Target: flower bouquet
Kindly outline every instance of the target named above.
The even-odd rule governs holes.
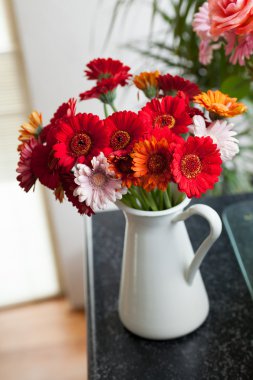
[[[92,113],[76,113],[76,99],[70,99],[59,107],[47,125],[43,127],[41,114],[35,111],[29,116],[29,121],[21,126],[18,149],[20,156],[17,169],[19,185],[27,192],[38,182],[52,190],[57,200],[62,202],[65,197],[75,206],[80,214],[92,215],[97,209],[104,209],[108,204],[119,199],[129,207],[146,211],[156,211],[168,209],[178,204],[185,198],[199,197],[213,187],[218,180],[222,170],[222,162],[231,160],[239,151],[236,133],[229,119],[246,111],[246,106],[218,90],[202,92],[197,85],[181,77],[168,74],[162,75],[159,71],[141,73],[132,77],[129,67],[117,60],[98,58],[88,63],[85,73],[88,79],[95,81],[95,86],[90,90],[80,94],[80,101],[96,98],[103,103],[105,118],[102,120]],[[137,113],[130,111],[117,111],[115,104],[117,87],[124,87],[131,83],[148,98],[147,102]],[[178,192],[171,191],[176,187]]]

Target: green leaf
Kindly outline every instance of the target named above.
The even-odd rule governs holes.
[[[173,19],[165,12],[161,9],[157,7],[156,6],[155,12],[160,15],[165,22],[169,24],[172,24],[173,23]]]
[[[223,81],[221,85],[221,91],[226,94],[230,96],[235,97],[239,99],[247,97],[250,93],[250,81],[242,78],[242,77],[235,75],[231,76],[230,76]]]

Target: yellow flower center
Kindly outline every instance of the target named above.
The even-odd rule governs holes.
[[[156,153],[154,154],[153,154],[149,157],[147,165],[148,169],[151,174],[162,174],[166,168],[166,165],[167,161],[163,154]]]
[[[127,131],[119,130],[114,133],[111,138],[110,143],[111,146],[114,151],[118,150],[123,149],[128,145],[131,139],[131,137]]]
[[[191,179],[196,178],[199,173],[201,172],[202,168],[202,164],[200,159],[197,155],[193,154],[188,154],[184,156],[181,161],[181,170],[183,174],[186,178]]]
[[[70,147],[73,153],[78,156],[83,155],[87,155],[91,147],[92,143],[91,139],[87,134],[83,133],[78,133],[72,138],[70,143]]]
[[[165,128],[163,127],[173,128],[175,124],[175,119],[172,115],[166,114],[162,115],[160,115],[155,118],[153,124],[154,127]]]

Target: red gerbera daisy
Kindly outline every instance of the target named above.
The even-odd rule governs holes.
[[[208,190],[213,188],[214,185],[217,181],[222,169],[221,167],[222,161],[217,146],[210,137],[194,137],[190,136],[185,143],[176,146],[174,153],[171,167],[174,180],[178,185],[180,191],[185,192],[188,197],[199,197]]]
[[[200,116],[204,117],[204,113],[199,109],[195,107],[189,107],[188,113],[191,118],[192,118],[196,115],[200,115]]]
[[[128,73],[130,69],[128,66],[124,66],[120,61],[109,58],[107,59],[99,58],[91,61],[87,66],[90,70],[85,70],[86,75],[89,79],[93,79],[97,80],[97,84],[92,89],[80,94],[80,100],[85,100],[93,98],[98,98],[104,103],[108,104],[112,104],[115,99],[116,95],[115,90],[117,86],[125,86],[129,77],[132,75]]]
[[[110,104],[114,102],[116,95],[115,88],[119,85],[118,81],[113,78],[109,78],[111,79],[104,79],[97,83],[97,85],[95,86],[90,90],[84,92],[79,95],[80,96],[80,100],[86,100],[94,98],[96,98],[100,99],[103,103]]]
[[[51,146],[52,147],[57,141],[55,135],[57,131],[57,125],[55,124],[51,124],[51,123],[49,124],[43,128],[38,139],[41,144],[47,143],[46,144]]]
[[[191,99],[196,95],[200,93],[201,92],[198,86],[194,83],[179,76],[173,76],[169,74],[165,74],[167,75],[160,75],[158,78],[159,87],[163,92],[163,96],[170,95],[174,95],[178,91],[182,91]]]
[[[184,99],[178,97],[166,96],[160,100],[154,99],[148,103],[142,109],[139,113],[139,115],[143,120],[146,125],[153,126],[153,128],[162,128],[167,127],[177,134],[189,132],[187,126],[191,124],[192,121],[187,112],[187,108],[188,106]]]
[[[129,73],[130,67],[122,65],[124,64],[118,60],[114,60],[111,58],[106,59],[102,58],[98,58],[93,60],[87,64],[88,70],[85,70],[85,73],[88,79],[100,81],[106,78],[116,78],[117,82],[122,86],[127,85],[127,79],[131,76]]]
[[[200,115],[200,116],[204,117],[204,114],[199,108],[193,107],[190,106],[190,101],[188,95],[182,91],[178,91],[177,94],[177,96],[183,99],[185,99],[187,106],[187,112],[191,119],[196,115]]]
[[[73,193],[76,187],[76,183],[74,181],[75,177],[73,173],[69,173],[61,176],[61,181],[62,187],[64,190],[67,198],[69,202],[71,202],[73,206],[77,208],[78,212],[82,215],[86,215],[90,216],[94,213],[92,209],[88,206],[87,206],[85,202],[79,202],[78,197],[74,196]]]
[[[32,168],[31,161],[32,163],[32,158],[34,151],[34,150],[39,144],[37,140],[33,137],[32,138],[23,144],[22,145],[20,156],[20,160],[19,160],[17,169],[16,171],[20,174],[16,177],[19,182],[19,186],[21,187],[27,192],[34,186],[37,179],[37,178]]]
[[[59,185],[60,180],[59,175],[58,160],[54,157],[54,153],[50,146],[43,145],[39,145],[34,148],[32,158],[31,165],[33,172],[35,175],[43,185],[53,190]]]
[[[133,146],[136,141],[144,137],[144,136],[147,131],[147,129],[142,122],[138,115],[131,111],[123,111],[121,112],[116,112],[110,116],[105,120],[105,125],[108,131],[109,135],[109,145],[114,155],[118,156],[127,155],[131,151]]]
[[[48,145],[52,146],[57,142],[55,138],[55,134],[57,131],[57,124],[61,119],[69,117],[74,116],[76,112],[76,103],[77,99],[71,98],[66,102],[62,103],[54,114],[50,121],[50,124],[43,128],[40,134],[39,139],[40,142],[45,143],[45,141]]]
[[[179,135],[177,135],[174,133],[173,133],[171,129],[165,128],[153,128],[151,131],[150,136],[154,136],[156,139],[158,141],[164,138],[168,141],[169,144],[177,144],[184,143],[185,140]]]
[[[67,117],[74,116],[76,112],[76,104],[77,100],[74,98],[70,98],[68,101],[61,104],[56,111],[50,121],[51,124],[54,124],[59,120],[65,117]]]
[[[58,128],[56,135],[57,142],[53,147],[55,153],[55,157],[59,159],[59,164],[70,170],[76,163],[82,163],[89,164],[93,156],[97,156],[101,152],[106,152],[109,144],[108,136],[108,132],[103,123],[99,118],[99,117],[92,114],[85,114],[78,114],[67,119],[63,119],[59,121]]]

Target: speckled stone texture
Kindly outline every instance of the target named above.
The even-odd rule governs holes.
[[[98,214],[92,218],[93,234],[93,251],[90,247],[87,257],[88,281],[88,358],[89,380],[219,380],[253,380],[253,303],[241,273],[236,259],[224,228],[222,235],[209,252],[201,267],[201,272],[210,299],[210,313],[205,323],[196,331],[182,338],[168,341],[150,341],[135,336],[124,328],[119,319],[117,310],[125,218],[120,211]],[[186,223],[195,250],[208,232],[207,223],[198,216],[194,216]],[[220,215],[227,205],[244,200],[253,200],[253,195],[240,195],[216,198],[208,198],[190,203],[204,203],[214,208]]]

